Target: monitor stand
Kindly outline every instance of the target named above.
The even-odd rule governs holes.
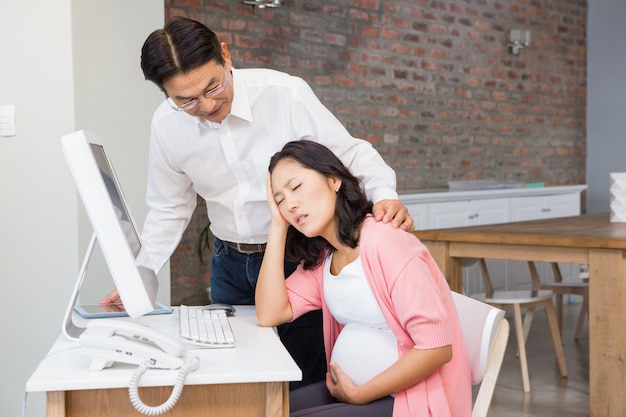
[[[74,314],[74,308],[78,300],[78,298],[86,273],[87,267],[97,240],[95,232],[93,232],[85,255],[79,272],[71,298],[66,310],[62,329],[62,333],[68,340],[77,341],[82,333],[85,331],[85,327],[82,327],[75,324],[73,320]]]

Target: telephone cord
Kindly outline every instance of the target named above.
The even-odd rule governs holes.
[[[176,380],[169,398],[162,404],[158,406],[150,406],[144,403],[141,399],[138,390],[139,380],[146,370],[150,368],[150,361],[145,361],[136,369],[131,377],[129,385],[129,394],[131,403],[137,411],[145,415],[154,416],[162,414],[170,410],[177,402],[182,392],[187,374],[197,368],[199,364],[199,358],[194,356],[183,365],[179,371]]]

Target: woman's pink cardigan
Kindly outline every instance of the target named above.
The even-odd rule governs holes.
[[[425,246],[412,234],[394,228],[390,225],[375,221],[371,215],[364,220],[360,241],[360,259],[366,276],[386,320],[397,339],[399,357],[413,348],[430,349],[452,344],[453,358],[419,383],[395,395],[393,417],[471,417],[472,398],[470,369],[459,321],[447,282]],[[323,266],[306,271],[300,266],[286,281],[294,319],[311,310],[322,308],[325,349],[328,362],[335,341],[342,327],[329,312],[323,296]]]

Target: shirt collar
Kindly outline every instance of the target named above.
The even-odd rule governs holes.
[[[253,123],[253,119],[251,105],[248,95],[248,93],[244,79],[239,71],[232,67],[232,72],[234,95],[230,115],[231,115]]]

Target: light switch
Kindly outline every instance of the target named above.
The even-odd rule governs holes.
[[[0,105],[0,135],[5,137],[10,136],[15,136],[16,134],[15,109],[15,105]]]

